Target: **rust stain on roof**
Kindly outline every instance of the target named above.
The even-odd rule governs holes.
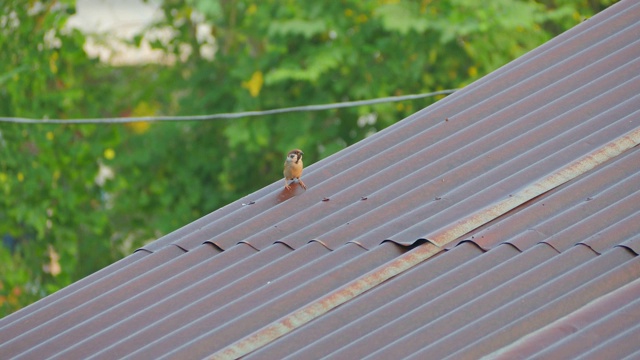
[[[227,347],[212,355],[210,359],[220,360],[227,359],[237,359],[265,345],[307,323],[323,315],[338,306],[369,290],[440,252],[441,249],[431,244],[425,244],[410,251],[347,284],[298,310]]]
[[[497,203],[442,229],[426,237],[438,246],[442,247],[462,236],[501,216],[520,205],[591,170],[609,160],[636,146],[640,143],[640,127],[594,151],[540,180],[534,182]]]

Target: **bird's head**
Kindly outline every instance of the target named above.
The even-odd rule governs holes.
[[[301,159],[303,154],[304,154],[301,150],[297,149],[294,149],[289,152],[287,156],[287,160],[295,162],[297,164],[300,160]]]

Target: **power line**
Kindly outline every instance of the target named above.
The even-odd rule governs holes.
[[[451,94],[459,89],[444,90],[426,93],[387,97],[365,100],[351,101],[329,104],[300,106],[259,111],[254,111],[188,116],[157,116],[135,117],[93,118],[67,119],[41,119],[14,117],[0,117],[0,122],[28,124],[116,124],[138,122],[184,121],[204,121],[261,116],[294,112],[317,111],[360,106],[391,102],[397,102],[418,99],[440,95]]]

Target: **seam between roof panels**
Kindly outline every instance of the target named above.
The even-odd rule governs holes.
[[[640,144],[640,128],[637,128],[612,141],[551,174],[527,186],[505,199],[472,214],[429,235],[427,239],[438,246],[442,247],[466,234],[503,215],[522,204],[588,172],[611,159]]]

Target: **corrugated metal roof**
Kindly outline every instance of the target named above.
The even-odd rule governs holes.
[[[306,192],[295,185],[292,192],[284,192],[279,181],[204,217],[152,243],[132,255],[0,321],[0,352],[3,358],[200,358],[210,356],[270,359],[293,358],[443,358],[536,356],[547,358],[565,357],[607,358],[640,354],[637,305],[640,271],[640,135],[640,3],[625,0],[451,96],[350,147],[305,169]]]

